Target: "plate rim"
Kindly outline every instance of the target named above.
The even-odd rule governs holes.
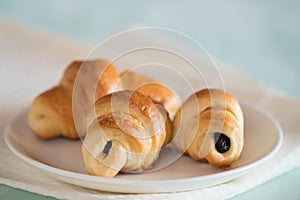
[[[104,183],[114,185],[125,185],[129,186],[138,184],[144,186],[160,183],[166,183],[171,184],[196,182],[204,180],[211,180],[216,178],[220,178],[230,176],[230,174],[242,174],[247,172],[247,171],[256,167],[268,160],[276,154],[279,150],[282,145],[284,136],[282,128],[279,122],[272,114],[268,112],[264,109],[259,109],[255,106],[249,103],[241,102],[241,107],[246,106],[259,112],[270,120],[274,124],[278,131],[276,132],[277,138],[276,144],[274,146],[269,152],[260,158],[243,166],[228,170],[211,174],[192,177],[180,178],[158,180],[148,179],[145,180],[141,179],[120,179],[100,177],[91,175],[74,172],[54,167],[38,161],[25,154],[17,149],[12,143],[9,129],[13,123],[26,109],[16,115],[6,126],[4,132],[4,139],[6,144],[11,151],[21,159],[28,164],[33,166],[37,168],[45,173],[44,171],[51,174],[57,178],[55,179],[61,180],[57,175],[75,180],[85,181],[90,182],[103,184]]]

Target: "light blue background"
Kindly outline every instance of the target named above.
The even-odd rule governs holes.
[[[206,1],[174,1],[146,1],[140,0],[120,1],[79,0],[81,1],[62,0],[42,1],[34,0],[20,1],[16,0],[6,1],[0,0],[0,16],[54,33],[92,45],[96,44],[112,34],[129,27],[140,26],[155,26],[174,29],[189,35],[205,47],[212,56],[232,65],[236,69],[275,88],[282,90],[289,95],[300,98],[300,1],[294,0],[278,1],[245,0],[219,1],[214,0]],[[250,199],[259,198],[300,199],[300,167],[286,174],[237,197],[239,199]],[[6,199],[46,199],[40,196],[7,187],[2,185],[0,189],[0,195]]]

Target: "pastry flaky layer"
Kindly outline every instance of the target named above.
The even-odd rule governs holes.
[[[41,138],[52,138],[62,136],[71,139],[77,139],[83,133],[78,133],[74,122],[72,108],[72,103],[74,84],[76,83],[77,98],[80,99],[80,109],[85,109],[93,104],[96,100],[105,95],[116,90],[119,80],[119,76],[115,67],[104,60],[94,60],[92,61],[75,61],[70,64],[65,71],[61,80],[58,85],[36,97],[31,106],[28,116],[28,123],[32,130]]]
[[[114,92],[99,99],[94,106],[87,118],[87,122],[89,125],[82,147],[82,152],[86,168],[89,174],[106,177],[115,177],[120,171],[130,173],[137,173],[150,168],[157,159],[166,136],[164,119],[157,106],[153,103],[151,99],[135,91],[126,90],[118,92]]]
[[[135,90],[150,98],[156,105],[165,119],[166,134],[166,138],[164,146],[170,142],[172,138],[172,132],[173,134],[172,125],[172,121],[175,115],[180,107],[180,101],[178,97],[175,92],[170,89],[169,87],[138,73],[131,71],[124,71],[121,75],[121,79],[122,85],[124,89]]]
[[[229,93],[219,89],[205,89],[195,93],[188,98],[177,113],[174,119],[173,126],[174,132],[173,141],[179,151],[185,152],[195,160],[204,161],[208,161],[211,165],[219,167],[226,167],[230,165],[239,158],[244,144],[244,122],[242,110],[237,100],[231,95]]]
[[[163,116],[165,120],[166,134],[166,138],[164,144],[164,146],[169,143],[172,139],[173,133],[172,121],[176,113],[179,109],[180,107],[180,103],[177,96],[176,95],[172,90],[165,86],[161,84],[156,82],[151,82],[153,83],[148,83],[143,85],[138,88],[137,87],[137,91],[150,98],[157,106]]]

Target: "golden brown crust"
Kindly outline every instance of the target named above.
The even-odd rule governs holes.
[[[77,74],[79,69],[83,62],[81,61],[73,61],[65,70],[63,75],[59,83],[59,85],[60,85],[65,88],[73,88],[76,77]]]
[[[174,122],[174,131],[176,135],[176,144],[181,151],[186,151],[194,160],[207,160],[212,165],[219,167],[229,166],[240,157],[244,142],[243,127],[244,126],[243,115],[241,108],[237,100],[233,96],[228,93],[218,89],[206,89],[197,92],[186,100],[182,107],[176,115]],[[221,133],[230,139],[230,148],[225,152],[219,153],[215,146],[216,143],[214,133],[220,134]]]
[[[43,93],[35,99],[31,107],[30,111],[28,115],[28,121],[30,126],[39,137],[47,139],[59,136],[63,134],[67,135],[71,139],[77,139],[78,137],[75,126],[73,122],[72,108],[72,104],[68,103],[68,102],[72,101],[72,95],[70,91],[62,87],[55,87]]]
[[[172,90],[165,86],[161,84],[156,82],[151,82],[153,83],[148,83],[143,85],[137,89],[137,91],[152,99],[155,102],[163,105],[169,114],[171,119],[173,119],[173,118],[180,107],[180,103],[178,98],[175,93]]]
[[[156,82],[150,82],[152,83],[147,83],[143,85],[135,90],[150,98],[158,107],[165,120],[166,138],[166,139],[163,146],[164,146],[169,143],[172,139],[173,133],[172,123],[171,121],[176,113],[180,106],[180,104],[177,97],[174,92],[173,93],[170,89],[163,85]]]
[[[81,99],[83,106],[90,106],[97,99],[113,91],[118,83],[119,77],[114,66],[105,61],[99,60],[93,61],[75,61],[67,67],[59,84],[53,88],[37,96],[33,102],[28,115],[28,122],[33,131],[41,138],[52,138],[60,136],[63,136],[70,139],[76,139],[80,137],[76,130],[73,117],[72,107],[73,89],[79,71],[80,69],[81,80],[83,84],[78,86],[79,93],[81,93]],[[95,95],[93,97],[94,91],[90,91],[88,86],[93,84],[92,81],[97,81],[100,79],[96,87]]]
[[[86,167],[89,173],[94,175],[108,177],[113,177],[120,171],[132,173],[140,172],[151,167],[158,157],[159,152],[165,140],[166,135],[164,127],[164,122],[159,110],[150,99],[138,92],[126,90],[107,95],[98,100],[95,104],[94,108],[88,117],[89,128],[82,148],[85,162]],[[107,155],[103,156],[104,148],[108,142],[111,142],[111,147],[114,151],[109,151]],[[121,162],[115,158],[124,160]],[[89,151],[88,155],[85,151]],[[94,159],[88,158],[93,157]]]
[[[120,74],[122,87],[125,90],[135,90],[139,87],[145,84],[155,82],[154,80],[146,76],[132,71],[126,70]]]
[[[123,88],[126,89],[135,90],[152,99],[153,102],[158,105],[159,104],[164,107],[158,107],[164,117],[165,121],[165,126],[167,134],[166,139],[164,145],[168,144],[172,139],[172,135],[173,130],[172,125],[172,121],[176,113],[180,107],[180,103],[179,99],[173,91],[167,87],[159,83],[148,77],[135,72],[129,71],[125,71],[121,73],[121,79]]]
[[[117,84],[119,83],[120,79],[119,75],[116,68],[112,64],[107,62],[103,60],[100,60],[95,63],[96,66],[106,66],[104,72],[102,68],[98,70],[102,72],[101,75],[98,77],[102,77],[99,80],[95,95],[95,100],[96,100],[108,94],[117,90],[118,89]]]
[[[133,112],[129,114],[131,114],[135,115],[135,112],[139,113],[142,120],[143,119],[145,122],[150,123],[154,118],[156,119],[161,117],[160,113],[156,113],[157,109],[156,107],[150,99],[138,92],[128,90],[124,90],[121,92],[116,92],[105,96],[96,101],[94,107],[96,116],[100,116],[104,113],[111,112],[111,111],[116,112],[120,112],[124,113]],[[87,122],[90,123],[91,121]],[[94,118],[93,116],[92,119]]]
[[[227,110],[236,116],[240,121],[240,125],[244,126],[243,125],[243,116],[240,105],[236,98],[229,93],[224,91],[220,89],[204,89],[195,93],[199,103],[198,103],[200,111],[200,113],[204,111],[206,109],[212,108],[216,109],[217,108],[222,109],[226,109]]]
[[[164,127],[166,132],[166,136],[163,146],[164,146],[171,142],[173,134],[173,125],[168,112],[166,110],[163,105],[156,103],[156,105],[162,116],[165,122]],[[154,100],[153,102],[155,103]]]

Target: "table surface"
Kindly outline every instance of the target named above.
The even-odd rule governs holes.
[[[300,98],[300,61],[299,57],[300,47],[300,11],[300,1],[294,0],[281,1],[277,0],[271,1],[248,0],[242,1],[235,0],[231,1],[183,1],[165,1],[161,2],[134,0],[130,1],[107,1],[85,0],[73,1],[69,0],[61,1],[42,1],[32,0],[22,1],[12,0],[10,1],[0,1],[0,16],[35,27],[42,30],[60,35],[91,45],[95,45],[109,36],[126,28],[140,26],[153,26],[173,29],[189,35],[203,45],[212,56],[224,62],[229,63],[237,70],[251,77],[280,90],[293,97]],[[238,196],[232,199],[251,199],[255,198],[280,199],[299,199],[300,195],[299,187],[300,183],[300,167],[291,171],[266,183]],[[4,185],[0,185],[0,199],[51,199],[51,198],[12,188]]]

